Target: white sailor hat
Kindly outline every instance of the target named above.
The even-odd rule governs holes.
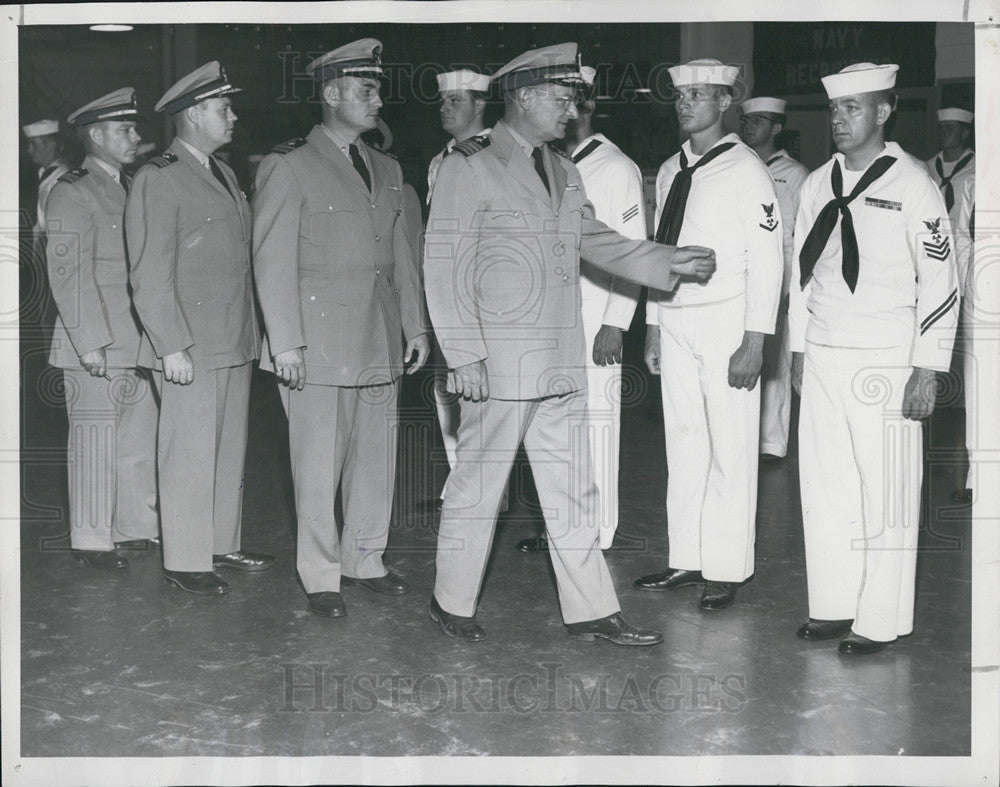
[[[974,115],[972,112],[954,107],[937,110],[937,122],[949,121],[959,122],[969,124],[973,123]]]
[[[786,101],[784,100],[772,97],[756,97],[744,101],[740,106],[742,113],[746,115],[758,113],[785,114]]]
[[[375,38],[365,38],[347,44],[318,57],[306,66],[306,73],[310,75],[318,82],[322,83],[332,79],[348,76],[377,79],[384,76],[381,61],[382,43]]]
[[[490,76],[468,69],[461,69],[438,74],[436,78],[439,92],[458,90],[468,90],[482,92],[488,92],[490,84]]]
[[[724,64],[720,61],[715,59],[697,59],[684,64],[667,68],[675,87],[697,84],[705,84],[733,86],[739,73],[739,67]]]
[[[589,66],[582,66],[580,70],[581,72],[581,77],[585,85],[591,88],[594,84],[596,76],[596,69]]]
[[[581,69],[577,44],[573,41],[561,44],[530,50],[523,53],[509,62],[492,75],[491,82],[497,84],[501,92],[508,92],[518,88],[548,83],[574,87],[582,84]]]
[[[229,82],[225,70],[218,61],[212,60],[180,79],[160,98],[154,108],[157,113],[164,110],[171,115],[207,99],[241,93],[243,89],[235,87]]]
[[[31,138],[49,135],[58,133],[59,129],[59,124],[57,120],[44,119],[26,125],[21,128],[26,138]]]
[[[131,87],[124,87],[95,100],[78,109],[67,118],[68,123],[78,126],[82,126],[107,120],[123,121],[136,119],[140,116],[137,106],[135,90]]]
[[[826,76],[821,79],[829,99],[834,99],[849,95],[888,90],[895,86],[896,76],[899,66],[895,64],[876,65],[866,62],[847,66],[838,73]]]

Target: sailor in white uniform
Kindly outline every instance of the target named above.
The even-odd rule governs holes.
[[[775,333],[765,341],[761,396],[760,451],[763,457],[773,460],[783,458],[787,453],[791,406],[791,354],[788,343],[787,320],[788,297],[792,263],[794,221],[798,208],[800,190],[809,170],[783,150],[776,147],[777,136],[785,129],[785,100],[771,97],[758,97],[744,101],[741,106],[741,138],[766,164],[774,182],[776,195],[783,219],[782,234],[784,262],[784,273],[782,281],[782,296]]]
[[[803,186],[795,240],[795,266],[789,318],[795,384],[803,396],[799,427],[799,459],[810,621],[799,628],[798,637],[812,641],[847,636],[838,647],[843,654],[870,654],[912,631],[922,472],[922,430],[920,420],[933,412],[935,372],[948,370],[958,310],[958,293],[952,240],[942,195],[921,164],[892,142],[884,142],[884,129],[894,107],[897,66],[860,63],[822,79],[830,100],[833,139],[838,151],[831,160],[810,175]]]
[[[972,112],[951,106],[937,111],[937,128],[940,150],[936,155],[926,161],[927,168],[932,178],[941,190],[952,226],[952,231],[958,218],[958,198],[962,191],[966,180],[974,174],[976,162],[974,151],[968,147],[971,138],[974,116]]]
[[[582,321],[588,350],[587,368],[590,453],[599,495],[600,548],[611,548],[620,515],[618,503],[623,335],[632,321],[641,289],[638,285],[613,277],[581,260]],[[567,150],[581,175],[587,196],[594,206],[596,218],[626,237],[645,241],[647,234],[643,205],[642,176],[638,166],[604,135],[593,130],[593,118],[596,108],[594,96],[595,69],[584,65],[580,70],[584,83],[577,106],[579,117],[569,122]],[[545,536],[520,540],[516,548],[523,552],[545,551],[547,544]]]
[[[640,578],[634,584],[642,590],[663,590],[706,582],[699,606],[705,610],[720,610],[734,602],[738,584],[753,574],[759,437],[760,391],[758,385],[765,336],[774,333],[783,273],[781,214],[772,179],[760,158],[734,134],[723,133],[723,115],[732,103],[732,87],[740,69],[712,60],[697,60],[671,69],[680,128],[691,137],[660,169],[657,179],[657,240],[668,244],[711,243],[716,252],[718,271],[706,285],[682,281],[671,297],[651,292],[647,305],[646,361],[652,373],[660,374],[669,475],[666,501],[669,550],[668,570]]]
[[[22,130],[27,141],[27,149],[29,156],[38,168],[39,181],[35,230],[42,233],[45,229],[45,207],[48,196],[58,179],[70,169],[70,165],[62,153],[59,136],[59,124],[57,120],[45,119],[23,126]]]
[[[472,137],[489,135],[491,129],[485,126],[486,100],[490,85],[489,76],[467,69],[461,69],[436,75],[441,101],[440,116],[443,129],[451,135],[446,145],[429,163],[427,205],[431,203],[438,171],[445,156],[449,154],[456,144]],[[446,374],[438,373],[435,377],[434,393],[436,410],[446,456],[450,467],[455,467],[457,436],[460,409],[457,396],[446,391]],[[444,496],[443,488],[433,507],[440,511]],[[435,357],[441,359],[440,350],[436,348]],[[506,497],[502,508],[506,510]]]

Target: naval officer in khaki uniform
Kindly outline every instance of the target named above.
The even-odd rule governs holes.
[[[322,121],[307,136],[284,143],[263,159],[257,173],[254,203],[254,270],[267,337],[261,366],[276,373],[289,425],[289,444],[298,523],[297,567],[312,613],[329,618],[346,615],[340,584],[359,584],[375,592],[396,595],[407,592],[406,580],[388,571],[381,560],[387,543],[395,476],[399,378],[407,361],[410,374],[423,366],[429,351],[428,327],[411,242],[403,215],[402,169],[392,157],[358,140],[361,133],[377,127],[381,46],[376,39],[362,39],[321,56],[306,68],[322,88]],[[343,516],[341,535],[334,502],[340,488]]]
[[[143,165],[133,180],[126,209],[126,228],[134,302],[144,330],[138,363],[152,369],[161,400],[157,455],[165,580],[186,591],[203,595],[229,592],[229,585],[213,572],[214,565],[252,571],[270,568],[275,558],[241,550],[241,515],[251,364],[259,356],[260,336],[254,310],[250,263],[251,216],[249,206],[230,168],[212,154],[231,140],[235,118],[230,97],[237,92],[216,60],[182,78],[164,94],[154,109],[170,114],[177,136],[164,153]]]
[[[683,273],[704,281],[715,268],[711,249],[679,249],[626,238],[596,220],[576,166],[545,143],[564,136],[568,120],[576,116],[575,95],[581,79],[575,42],[526,52],[492,75],[505,101],[505,115],[489,136],[464,141],[441,163],[425,237],[424,273],[429,312],[450,374],[449,389],[462,396],[456,462],[448,483],[440,524],[431,617],[448,636],[472,642],[486,638],[474,616],[503,491],[518,445],[524,442],[543,509],[563,619],[571,635],[588,641],[600,637],[622,645],[652,645],[663,641],[659,632],[632,626],[623,617],[599,543],[598,496],[590,460],[586,408],[586,345],[581,316],[580,257],[620,277],[671,290]]]
[[[121,168],[134,160],[139,142],[135,91],[128,86],[101,97],[72,113],[67,121],[78,128],[86,153],[82,166],[62,175],[52,189],[47,205],[49,226],[47,259],[51,289],[58,310],[48,363],[63,370],[69,428],[68,443],[68,482],[72,549],[79,562],[98,568],[121,569],[129,564],[114,548],[117,541],[136,548],[159,534],[156,501],[155,458],[157,407],[147,374],[136,370],[140,331],[128,291],[128,268],[125,251],[124,220],[127,182]]]

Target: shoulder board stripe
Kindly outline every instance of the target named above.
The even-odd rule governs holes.
[[[81,166],[65,173],[57,179],[58,182],[73,183],[90,173],[87,169]]]
[[[178,159],[174,153],[167,151],[149,160],[147,163],[155,166],[159,168],[163,168],[177,161]]]
[[[490,145],[491,142],[489,134],[482,136],[475,136],[456,144],[453,148],[453,152],[457,151],[468,157],[484,149]]]
[[[279,144],[272,148],[271,153],[286,154],[305,144],[307,140],[303,137],[298,137]]]

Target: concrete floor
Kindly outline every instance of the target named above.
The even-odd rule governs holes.
[[[272,377],[259,373],[254,380],[246,477],[244,545],[278,555],[279,566],[260,575],[228,574],[233,593],[206,600],[178,592],[161,581],[159,552],[130,553],[131,568],[113,577],[76,566],[66,551],[64,417],[44,359],[26,337],[23,368],[21,731],[23,756],[300,755],[661,755],[762,754],[967,755],[970,750],[970,566],[968,509],[946,502],[952,486],[954,416],[942,412],[933,423],[918,583],[915,633],[872,658],[843,658],[832,643],[804,643],[793,635],[807,613],[795,456],[761,469],[756,573],[729,610],[700,613],[697,587],[660,595],[633,591],[632,579],[663,567],[666,553],[663,494],[665,470],[657,383],[636,368],[634,380],[650,389],[624,410],[620,529],[614,549],[606,554],[627,617],[664,630],[666,645],[641,650],[571,641],[562,627],[548,558],[515,552],[514,543],[539,527],[528,475],[514,479],[514,504],[499,528],[478,616],[490,639],[475,646],[444,638],[428,618],[437,515],[420,510],[443,482],[443,461],[424,375],[407,382],[403,406],[397,510],[387,560],[409,579],[413,591],[405,597],[380,597],[360,588],[345,588],[348,617],[334,621],[309,615],[294,570],[294,525],[284,425]]]

